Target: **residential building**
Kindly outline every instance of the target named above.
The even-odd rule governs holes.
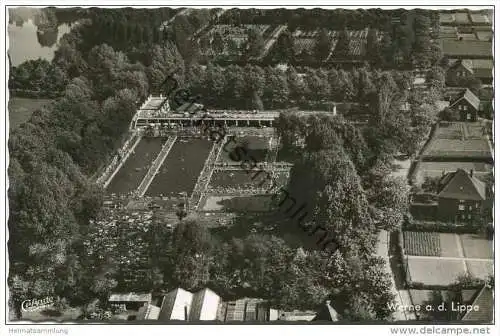
[[[438,197],[438,217],[442,220],[446,221],[469,222],[478,218],[484,210],[486,206],[486,187],[485,183],[478,179],[474,174],[472,169],[469,173],[462,169],[458,169],[457,171],[449,173],[443,175],[439,182],[437,195]]]
[[[452,86],[465,86],[468,80],[475,78],[480,80],[482,84],[489,85],[492,83],[493,77],[493,60],[481,59],[460,59],[456,60],[451,60],[451,64],[446,73],[446,84]]]
[[[480,105],[480,101],[478,97],[468,89],[466,89],[454,99],[450,103],[449,108],[458,112],[460,116],[460,121],[477,121],[477,118]]]

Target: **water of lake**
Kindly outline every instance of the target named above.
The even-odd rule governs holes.
[[[54,57],[54,53],[57,48],[60,38],[66,33],[70,31],[71,27],[66,24],[59,25],[58,28],[51,31],[47,31],[43,33],[37,32],[37,27],[32,20],[28,20],[21,26],[17,26],[14,24],[8,24],[8,52],[13,66],[16,66],[28,60],[34,60],[40,58],[46,59],[50,61]]]

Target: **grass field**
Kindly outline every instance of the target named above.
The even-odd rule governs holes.
[[[441,250],[439,235],[438,233],[424,232],[404,232],[404,246],[406,254],[411,255],[434,256],[440,256]]]
[[[419,259],[408,255],[408,265],[411,281],[416,282],[423,283],[427,285],[448,285],[454,282],[458,276],[465,273],[463,262],[460,260],[446,260],[437,258],[433,259]]]
[[[8,105],[9,127],[11,129],[15,129],[21,124],[29,120],[32,113],[43,106],[48,104],[53,100],[45,99],[41,99],[19,98],[14,97],[9,99]]]
[[[142,138],[130,156],[114,177],[106,190],[108,194],[126,194],[136,189],[139,185],[146,174],[151,164],[155,160],[167,138]]]
[[[199,175],[204,165],[206,159],[213,145],[213,142],[205,139],[177,139],[152,182],[150,186],[146,192],[146,196],[172,196],[177,195],[182,192],[187,192],[189,195],[193,190]]]

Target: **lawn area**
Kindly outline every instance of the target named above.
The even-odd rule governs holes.
[[[489,259],[493,259],[493,240],[488,240],[481,236],[472,234],[464,234],[460,236],[465,256],[465,257],[470,258]]]
[[[409,256],[407,258],[410,277],[412,282],[418,282],[427,285],[442,285],[446,286],[454,282],[458,276],[465,273],[463,262],[460,260],[449,260],[436,258],[434,259],[422,259],[415,257]]]
[[[404,237],[404,246],[406,254],[410,255],[425,256],[440,256],[441,250],[439,233],[425,232],[414,232],[408,231],[403,233]]]
[[[32,113],[36,110],[50,103],[53,100],[47,99],[37,99],[23,98],[11,97],[8,102],[8,106],[9,126],[11,130],[17,128],[21,124],[29,120]]]

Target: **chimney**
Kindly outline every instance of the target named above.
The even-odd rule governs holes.
[[[474,171],[472,168],[470,171],[470,177],[473,177],[474,173]]]
[[[330,305],[331,301],[332,300],[326,300],[326,305]]]

